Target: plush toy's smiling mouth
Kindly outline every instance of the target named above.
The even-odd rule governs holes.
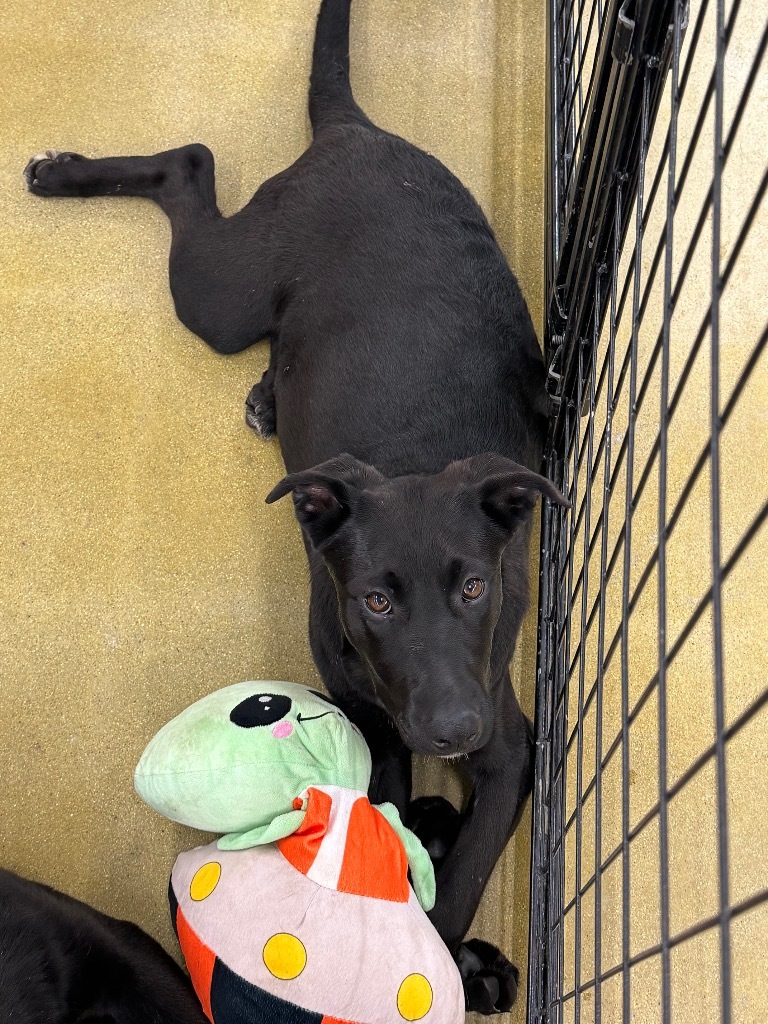
[[[334,714],[334,711],[329,711],[313,716],[303,716],[299,712],[297,715],[297,722],[300,723],[312,720],[316,720],[330,714]]]

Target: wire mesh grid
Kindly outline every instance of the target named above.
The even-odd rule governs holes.
[[[572,504],[569,511],[545,507],[542,522],[528,1022],[760,1022],[768,1020],[768,989],[762,957],[768,933],[768,836],[763,812],[768,794],[760,753],[768,742],[765,563],[768,556],[765,414],[768,391],[768,306],[762,268],[768,245],[766,111],[768,107],[768,27],[765,6],[732,1],[551,0],[549,42],[548,306],[545,342],[553,407],[546,468]]]

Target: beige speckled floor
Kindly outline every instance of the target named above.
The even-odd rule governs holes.
[[[306,643],[307,579],[299,537],[287,504],[266,508],[262,498],[282,473],[278,446],[258,441],[243,425],[243,398],[264,367],[264,346],[227,360],[212,354],[175,320],[165,278],[169,230],[160,210],[136,200],[39,201],[24,193],[19,175],[29,155],[50,146],[95,156],[151,152],[199,139],[216,153],[219,202],[226,213],[241,207],[261,181],[297,157],[307,142],[305,87],[317,0],[105,0],[9,1],[4,7],[0,115],[5,143],[0,158],[3,371],[0,377],[0,664],[3,698],[0,708],[0,863],[140,923],[173,949],[165,902],[166,877],[175,853],[197,837],[154,816],[133,796],[130,773],[144,745],[161,724],[203,693],[246,677],[315,678]],[[487,210],[540,323],[542,282],[544,8],[514,0],[356,0],[353,35],[353,75],[359,99],[376,121],[433,151],[464,179]],[[487,894],[476,928],[524,964],[527,922],[527,817]],[[535,634],[529,621],[516,670],[523,699],[531,709]],[[425,772],[428,788],[444,784]]]

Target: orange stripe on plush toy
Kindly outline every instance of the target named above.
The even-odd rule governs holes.
[[[383,815],[364,798],[360,798],[354,804],[351,810],[345,851],[337,888],[342,892],[397,902],[407,902],[409,898],[409,889],[407,877],[408,865],[406,854],[399,838]]]
[[[216,956],[212,950],[205,946],[192,929],[179,908],[176,919],[176,927],[179,942],[195,992],[208,1019],[213,1022],[211,1006],[211,985]]]
[[[324,1016],[322,1019],[321,1024],[352,1024],[352,1022],[347,1021],[337,1018],[328,1016]]]
[[[308,802],[306,814],[300,828],[289,836],[277,842],[277,846],[285,858],[301,873],[307,874],[317,855],[321,843],[327,831],[332,805],[332,797],[321,790],[310,788],[308,792]]]

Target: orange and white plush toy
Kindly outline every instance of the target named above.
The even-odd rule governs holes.
[[[393,805],[371,805],[366,794],[372,765],[362,736],[337,707],[320,694],[289,682],[247,682],[226,688],[202,699],[165,726],[149,745],[135,771],[136,790],[147,803],[170,819],[208,831],[228,833],[216,842],[181,854],[174,865],[169,892],[174,926],[198,997],[212,1024],[399,1024],[404,1021],[444,1024],[463,1023],[465,1002],[459,970],[424,912],[434,904],[434,874],[429,858],[416,837],[404,827]]]

